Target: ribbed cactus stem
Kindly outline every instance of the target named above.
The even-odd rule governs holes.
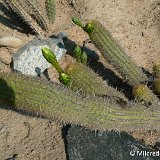
[[[12,10],[26,22],[37,34],[47,34],[47,33],[49,29],[49,23],[44,11],[42,7],[40,9],[39,5],[36,5],[34,1],[28,0],[3,0],[5,4],[9,6]]]
[[[45,0],[45,6],[48,18],[51,23],[54,23],[55,19],[55,1],[53,0]]]
[[[58,121],[60,122],[80,125],[97,130],[101,130],[102,131],[115,129],[120,131],[125,130],[131,130],[156,129],[160,130],[160,113],[159,106],[151,106],[154,108],[147,109],[139,104],[134,103],[130,106],[126,106],[125,110],[116,103],[111,99],[102,99],[97,97],[89,96],[84,98],[79,94],[75,93],[68,89],[54,84],[50,84],[42,82],[42,81],[27,77],[13,74],[0,73],[0,99],[4,99],[12,102],[17,109],[25,110],[31,112],[38,113]]]
[[[107,82],[104,82],[101,77],[100,77],[91,69],[85,65],[81,64],[82,63],[78,63],[74,62],[76,63],[71,63],[66,67],[66,71],[71,77],[70,88],[74,90],[74,91],[78,91],[84,94],[93,95],[106,96],[111,97],[116,100],[120,100],[120,99],[126,102],[128,101],[121,92],[118,91],[114,88],[108,85],[107,86]]]
[[[83,30],[88,33],[89,36],[94,45],[100,50],[107,62],[111,63],[116,70],[121,74],[123,78],[127,80],[129,84],[133,86],[144,82],[147,81],[147,77],[144,75],[142,71],[133,61],[123,50],[119,45],[113,38],[111,34],[107,31],[101,23],[96,20],[91,20],[85,27],[83,26],[82,25]]]

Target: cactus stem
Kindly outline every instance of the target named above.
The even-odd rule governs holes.
[[[137,130],[156,129],[160,129],[160,111],[158,105],[151,106],[148,109],[140,104],[132,103],[128,106],[123,109],[112,99],[106,98],[105,99],[94,96],[89,96],[85,97],[68,89],[58,85],[45,83],[39,80],[27,77],[14,74],[0,73],[0,99],[12,100],[15,107],[17,109],[25,110],[31,112],[38,113],[63,123],[66,124],[75,124],[85,126],[92,129],[104,131],[107,130],[130,131]]]

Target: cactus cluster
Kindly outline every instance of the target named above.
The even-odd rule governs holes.
[[[106,60],[109,63],[113,66],[123,78],[125,80],[132,86],[133,86],[133,97],[134,95],[136,100],[137,99],[141,101],[143,101],[147,104],[154,102],[158,100],[157,96],[153,94],[151,90],[145,85],[148,80],[147,76],[143,73],[142,69],[140,69],[132,59],[125,53],[121,47],[108,31],[100,22],[96,20],[93,20],[89,21],[85,26],[78,18],[74,17],[73,16],[72,20],[75,24],[82,28],[89,36],[94,45],[99,49]]]
[[[35,33],[43,35],[47,35],[50,30],[50,22],[54,23],[55,11],[55,7],[54,0],[46,0],[46,4],[45,2],[46,7],[44,9],[42,6],[38,5],[37,1],[25,0],[3,0],[6,6],[7,6],[10,8],[20,17],[32,28]]]
[[[107,130],[111,130],[115,129],[121,131],[123,130],[128,131],[146,129],[155,129],[160,130],[160,105],[157,96],[150,90],[146,84],[148,78],[136,64],[129,58],[107,30],[97,21],[93,20],[85,25],[77,18],[73,18],[73,22],[82,28],[86,32],[87,32],[90,38],[95,45],[102,53],[105,59],[113,65],[113,66],[121,75],[133,88],[133,94],[136,100],[141,101],[143,100],[147,106],[137,102],[130,102],[124,97],[122,93],[104,83],[104,81],[86,65],[87,59],[86,53],[82,52],[81,48],[78,45],[75,50],[75,57],[78,62],[69,63],[65,69],[63,70],[57,61],[54,54],[47,48],[42,48],[42,53],[46,60],[55,67],[59,74],[59,79],[66,87],[59,85],[46,83],[37,79],[15,74],[0,73],[0,100],[11,103],[15,108],[38,113],[56,120],[65,124],[73,124],[82,125],[92,129],[104,131]],[[13,1],[5,0],[6,4],[9,6],[29,24],[38,34],[49,29],[48,23],[54,19],[50,18],[50,14],[52,14],[53,10],[50,5],[54,5],[54,1],[50,0],[46,0],[46,5],[48,20],[45,19],[45,15],[41,13],[41,10],[37,9],[35,3],[28,0],[21,1],[19,0],[11,0]]]
[[[116,100],[118,101],[122,101],[127,103],[127,98],[125,98],[123,94],[112,87],[108,86],[107,83],[104,82],[101,77],[100,77],[90,69],[90,68],[83,64],[85,62],[80,60],[84,59],[82,58],[81,57],[82,53],[81,48],[77,45],[75,49],[76,59],[78,61],[74,62],[75,61],[72,62],[70,61],[67,66],[66,64],[65,71],[61,68],[57,60],[55,55],[50,49],[46,48],[42,48],[42,53],[44,57],[48,62],[52,64],[54,68],[58,71],[59,75],[59,79],[63,84],[68,86],[70,88],[76,92],[80,92],[84,95],[89,95],[106,96],[111,97]],[[66,84],[66,79],[65,81],[63,76],[62,78],[62,74],[68,77],[69,79]],[[78,63],[79,61],[83,63]]]

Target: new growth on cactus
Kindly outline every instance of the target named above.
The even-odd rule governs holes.
[[[153,103],[158,102],[158,97],[156,97],[152,91],[145,85],[141,84],[137,85],[134,86],[132,91],[134,96],[136,100],[140,101],[144,101],[145,104],[148,105],[152,102]]]
[[[77,92],[77,91],[83,93],[84,95],[88,94],[89,95],[95,95],[112,97],[114,99],[120,102],[124,102],[127,103],[127,98],[125,98],[123,94],[119,92],[115,89],[109,86],[96,74],[89,68],[86,66],[80,63],[74,62],[70,62],[65,69],[65,71],[62,70],[57,60],[56,61],[56,57],[54,54],[50,49],[46,48],[42,48],[42,53],[46,60],[54,66],[60,75],[59,79],[64,85],[68,85],[71,89]],[[76,51],[78,54],[77,58],[80,58],[81,61],[81,49],[77,44]]]
[[[4,99],[13,102],[15,109],[19,109],[40,114],[46,116],[64,124],[70,124],[81,125],[93,129],[103,131],[109,130],[128,131],[138,130],[153,129],[160,130],[160,111],[158,105],[154,105],[148,108],[136,103],[132,103],[128,104],[125,108],[121,108],[113,99],[107,98],[101,98],[94,96],[90,96],[84,97],[84,95],[79,94],[72,91],[67,88],[64,88],[62,85],[50,84],[33,78],[15,74],[0,73],[0,99]]]
[[[81,63],[86,64],[87,62],[88,57],[87,56],[86,52],[84,50],[80,49],[82,48],[78,45],[77,44],[74,50],[74,56],[76,59],[76,61]]]
[[[40,50],[42,50],[42,53],[44,57],[47,61],[53,65],[53,67],[55,67],[59,74],[59,78],[60,82],[64,84],[65,85],[69,85],[70,81],[70,76],[65,73],[60,66],[57,60],[55,54],[49,49],[44,47]]]

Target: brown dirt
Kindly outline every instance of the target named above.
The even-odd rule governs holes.
[[[55,122],[35,117],[31,117],[24,115],[8,110],[2,110],[1,108],[0,121],[0,159],[2,160],[6,160],[10,158],[10,159],[15,157],[16,160],[32,160],[30,159],[37,160],[65,160],[66,156],[64,148],[64,144],[61,133],[61,125],[55,123]]]
[[[160,37],[160,2],[157,0],[108,0],[56,0],[56,18],[52,33],[56,34],[60,31],[65,31],[68,35],[69,39],[81,45],[88,37],[84,32],[72,23],[70,17],[73,15],[79,15],[80,18],[85,21],[89,19],[97,19],[111,32],[113,36],[120,44],[124,49],[128,55],[132,57],[138,65],[152,71],[152,65],[160,60],[160,47],[159,43]],[[65,159],[65,152],[63,140],[61,134],[61,126],[53,122],[50,124],[48,120],[34,117],[30,117],[11,111],[0,109],[0,159],[4,159],[11,158],[15,156],[17,160],[28,159],[34,159],[36,160],[41,159],[46,160],[53,159]],[[25,44],[35,36],[30,34],[27,26],[11,12],[5,9],[0,0],[0,36],[7,35],[14,35],[22,39]],[[145,140],[147,144],[154,144],[155,142],[160,140],[160,133],[152,132],[152,135],[149,131],[145,133],[132,133],[136,138]],[[11,54],[16,52],[19,49],[14,49],[8,48]],[[92,44],[88,47],[96,51]]]

